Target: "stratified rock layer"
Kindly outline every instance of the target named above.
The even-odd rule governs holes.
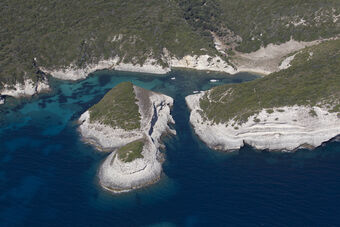
[[[249,117],[248,121],[239,126],[232,120],[226,123],[215,124],[207,120],[203,120],[199,101],[205,92],[201,92],[203,93],[187,96],[186,101],[191,111],[190,120],[196,133],[210,148],[222,150],[233,150],[238,149],[246,143],[258,149],[281,150],[290,151],[300,147],[316,147],[340,134],[340,119],[336,113],[330,113],[327,109],[318,107],[293,106],[287,107],[274,108],[272,113],[263,110],[255,116]]]

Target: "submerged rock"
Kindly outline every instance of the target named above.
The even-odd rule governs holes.
[[[79,130],[84,140],[93,144],[101,150],[114,150],[105,160],[99,170],[99,176],[100,184],[105,188],[115,192],[129,191],[157,181],[160,177],[162,170],[161,164],[162,156],[159,151],[161,135],[165,133],[175,133],[175,131],[169,128],[168,123],[175,123],[170,114],[170,110],[173,104],[173,99],[165,95],[146,90],[136,86],[129,82],[125,82],[118,85],[106,94],[102,100],[87,111],[81,115]]]

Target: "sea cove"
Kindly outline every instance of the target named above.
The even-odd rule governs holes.
[[[50,78],[52,92],[23,100],[10,100],[0,107],[0,222],[2,226],[23,225],[43,225],[68,226],[75,223],[79,225],[124,226],[148,225],[171,226],[204,226],[208,224],[243,225],[249,224],[271,226],[284,225],[335,225],[340,221],[338,216],[340,176],[340,142],[332,141],[312,151],[300,150],[294,153],[271,153],[246,146],[233,153],[225,153],[213,151],[200,141],[193,131],[189,121],[189,112],[184,98],[195,91],[207,90],[214,86],[227,83],[239,83],[257,78],[249,74],[238,74],[234,76],[226,76],[221,74],[187,71],[174,71],[165,76],[118,72],[100,71],[84,80],[75,82],[66,82]],[[173,116],[177,135],[164,138],[165,147],[162,151],[165,157],[161,179],[157,184],[121,195],[115,195],[102,189],[98,181],[98,169],[108,155],[83,142],[77,130],[80,115],[101,99],[108,90],[123,81],[130,81],[138,86],[168,95],[174,99]]]

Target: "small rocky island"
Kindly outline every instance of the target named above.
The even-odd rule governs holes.
[[[108,190],[115,192],[123,192],[138,188],[153,183],[159,179],[162,171],[162,164],[163,157],[159,150],[162,144],[160,140],[162,135],[166,133],[175,134],[175,131],[170,128],[169,123],[175,124],[170,112],[174,100],[168,96],[150,91],[134,85],[130,82],[123,82],[110,90],[102,99],[79,117],[80,124],[79,130],[84,140],[94,145],[99,149],[105,151],[112,151],[103,163],[99,171],[99,180],[101,185]]]
[[[290,151],[301,147],[310,148],[316,147],[340,134],[340,40],[333,40],[314,46],[308,47],[294,54],[294,57],[286,56],[291,59],[286,69],[271,74],[264,78],[240,84],[230,84],[219,86],[207,91],[185,97],[191,111],[190,120],[197,135],[211,148],[221,150],[234,150],[248,144],[258,149],[281,150]]]

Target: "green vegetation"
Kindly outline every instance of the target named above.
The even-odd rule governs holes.
[[[254,122],[259,123],[260,121],[260,119],[256,118],[254,118]]]
[[[117,154],[118,154],[118,158],[124,162],[130,162],[138,158],[143,158],[143,155],[141,154],[143,150],[144,144],[145,143],[143,139],[141,139],[132,142],[118,149]]]
[[[165,47],[171,55],[180,58],[188,54],[219,54],[214,48],[211,32],[215,33],[229,46],[245,52],[254,51],[262,45],[287,41],[292,37],[297,40],[310,40],[338,35],[340,30],[339,18],[337,22],[333,17],[340,14],[340,4],[338,0],[325,0],[321,1],[313,0],[241,0],[150,0],[146,1],[126,0],[57,0],[1,0],[0,8],[0,88],[3,86],[1,82],[9,83],[22,82],[24,78],[28,77],[36,81],[42,76],[37,67],[42,66],[51,69],[62,68],[73,64],[80,68],[90,63],[96,63],[100,60],[118,56],[125,62],[139,63],[143,64],[148,56],[157,59],[159,64],[166,66],[167,62],[162,59]],[[293,23],[300,23],[302,18],[304,22],[294,27]],[[226,52],[233,53],[230,47]],[[37,62],[32,61],[36,58]]]
[[[274,110],[272,109],[267,109],[266,112],[270,114],[274,112]]]
[[[311,109],[309,112],[310,115],[314,117],[317,117],[317,114],[314,109]]]
[[[240,84],[229,84],[216,87],[210,90],[210,95],[205,94],[200,101],[200,106],[203,111],[202,116],[216,123],[223,122],[227,122],[235,117],[236,121],[241,124],[246,121],[249,117],[264,109],[269,113],[271,109],[286,106],[300,105],[303,106],[323,106],[327,108],[332,112],[340,113],[340,40],[332,40],[313,46],[304,49],[296,55],[289,68],[269,75],[263,78]]]
[[[228,45],[236,41],[238,45],[236,49],[243,52],[250,52],[258,49],[271,43],[281,43],[290,40],[291,37],[296,40],[302,40],[307,41],[334,36],[340,34],[340,22],[334,20],[334,17],[340,14],[340,2],[337,0],[324,0],[322,1],[312,0],[214,0],[210,1],[204,0],[177,0],[184,11],[184,17],[195,29],[199,30],[208,37],[208,31],[215,32]],[[237,38],[238,35],[241,39]]]
[[[141,117],[139,112],[139,108],[136,102],[137,100],[134,93],[133,84],[130,82],[124,82],[119,84],[113,88],[103,97],[101,101],[96,104],[89,109],[90,115],[90,121],[93,122],[97,121],[103,124],[108,125],[114,128],[122,128],[126,130],[140,129],[140,123]]]
[[[208,52],[215,52],[211,40],[203,37],[198,33],[193,31],[182,16],[182,11],[174,1],[152,0],[145,1],[127,0],[112,0],[108,1],[100,0],[28,0],[24,1],[16,0],[2,0],[0,4],[0,81],[10,83],[17,81],[22,81],[24,76],[36,78],[36,70],[33,66],[32,61],[36,56],[38,66],[44,66],[48,68],[58,68],[70,65],[72,63],[79,67],[89,63],[96,63],[101,59],[106,59],[117,56],[124,58],[124,62],[143,63],[148,56],[158,59],[160,64],[165,64],[161,59],[163,48],[167,48],[169,52],[178,57],[188,54],[200,54]],[[205,48],[205,52],[200,49]]]

